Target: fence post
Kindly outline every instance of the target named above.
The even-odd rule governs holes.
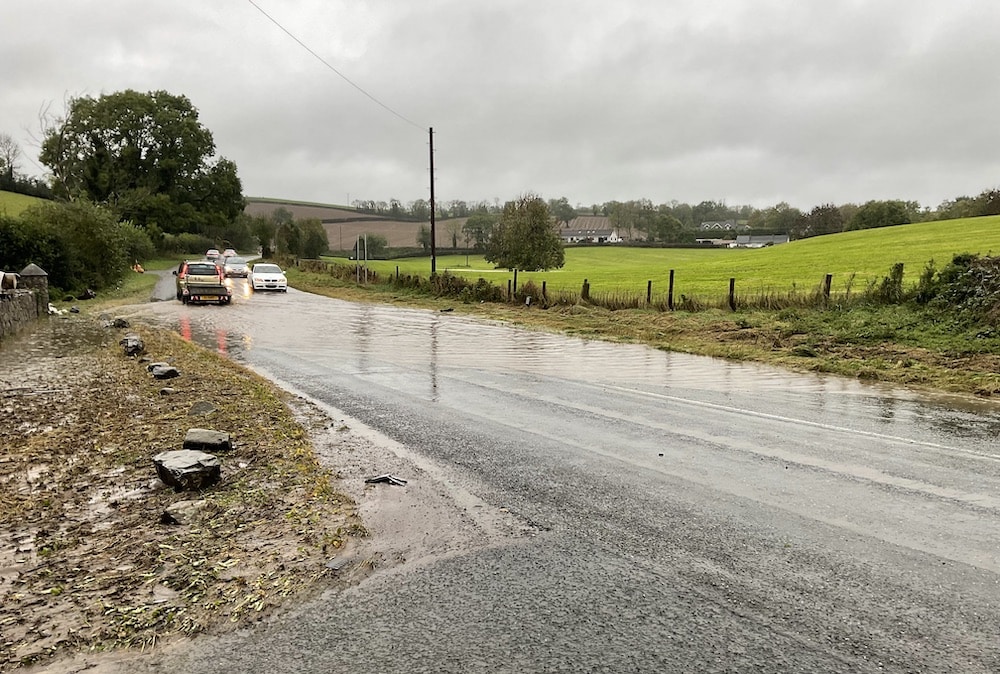
[[[653,280],[648,280],[647,284],[647,288],[646,301],[647,305],[651,303],[652,281]]]
[[[547,304],[546,281],[543,280],[542,285],[541,292],[543,301]]]
[[[516,267],[513,271],[513,291],[516,295],[517,285],[517,275],[518,271]]]
[[[735,283],[735,278],[731,277],[729,281],[729,291],[728,300],[729,306],[732,311],[736,311],[735,293],[734,295]]]
[[[584,279],[581,291],[581,299],[589,302],[589,292],[590,288],[588,279]]]
[[[512,283],[511,279],[508,279],[507,288],[507,300],[508,302],[512,301],[513,297],[512,290]]]
[[[398,283],[400,276],[399,267],[397,264],[396,269],[396,279]]]
[[[674,301],[673,297],[674,293],[674,284],[675,270],[671,269],[669,272],[668,304],[668,310],[673,311],[674,309]]]
[[[832,274],[826,274],[824,281],[823,290],[824,302],[828,303],[830,298],[832,279]]]

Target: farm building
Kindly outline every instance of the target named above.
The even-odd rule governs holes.
[[[619,243],[623,240],[614,229],[564,229],[559,232],[564,243]]]
[[[738,235],[735,241],[730,243],[730,247],[741,248],[759,248],[788,242],[789,238],[787,234],[774,234],[770,235]]]
[[[560,230],[560,234],[564,243],[619,243],[623,240],[616,229],[612,226],[608,217],[604,216],[580,216],[567,223],[565,227]]]

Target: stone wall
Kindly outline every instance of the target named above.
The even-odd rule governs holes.
[[[35,320],[41,315],[48,315],[39,313],[39,305],[36,299],[35,292],[28,290],[17,289],[19,290],[0,290],[0,340],[14,333],[27,323]]]

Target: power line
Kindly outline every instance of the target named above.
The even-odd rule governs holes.
[[[378,99],[353,81],[324,59],[260,7],[254,0],[247,1],[276,26],[326,67],[369,99],[396,117],[422,131],[426,131],[426,127],[418,124],[401,114]]]

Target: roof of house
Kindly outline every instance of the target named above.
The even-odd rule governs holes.
[[[566,229],[581,230],[595,229],[612,230],[612,226],[609,217],[605,216],[578,216],[566,224]]]

